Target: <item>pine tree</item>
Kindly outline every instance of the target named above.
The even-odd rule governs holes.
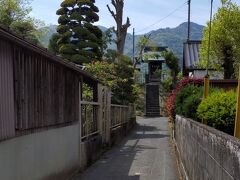
[[[94,60],[101,60],[102,54],[102,31],[98,27],[92,24],[99,20],[99,16],[96,14],[99,12],[98,8],[94,4],[96,0],[65,0],[61,3],[61,7],[56,14],[60,16],[58,20],[59,25],[56,31],[61,35],[57,42],[59,49],[59,53],[65,58],[77,64],[88,63]]]

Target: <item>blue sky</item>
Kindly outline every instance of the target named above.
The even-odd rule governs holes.
[[[183,5],[188,1],[186,0],[125,0],[124,17],[129,16],[131,21],[132,26],[130,27],[129,32],[134,27],[135,27],[137,34],[142,34],[150,31],[155,29],[169,27],[176,27],[181,23],[187,21],[187,4]],[[58,17],[55,13],[60,6],[61,0],[33,0],[32,4],[33,10],[31,16],[44,21],[47,25],[50,24],[57,24]],[[199,24],[205,25],[209,18],[210,8],[210,0],[192,0],[192,11],[191,15],[192,17],[191,21],[195,22]],[[100,15],[100,20],[97,24],[107,27],[115,26],[113,19],[109,13],[106,6],[108,4],[110,4],[111,0],[96,0],[96,4],[100,10],[99,17]],[[214,11],[215,13],[220,5],[220,0],[214,0]],[[231,0],[235,2],[240,5],[240,0]],[[172,13],[175,9],[176,11]],[[169,16],[167,15],[172,14]]]

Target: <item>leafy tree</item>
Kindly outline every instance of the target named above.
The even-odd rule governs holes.
[[[117,26],[115,30],[114,28],[115,35],[116,33],[117,38],[115,42],[117,46],[117,50],[119,54],[119,55],[123,55],[124,51],[125,42],[128,28],[130,27],[130,20],[127,16],[127,20],[125,24],[123,24],[123,16],[124,0],[111,0],[111,2],[114,8],[115,8],[115,13],[107,4],[107,7],[108,9],[115,21]]]
[[[28,0],[0,0],[1,7],[0,10],[0,20],[1,24],[6,25],[4,26],[10,27],[11,24],[16,21],[21,21],[25,19],[31,11],[31,9],[29,6],[30,1]]]
[[[107,50],[109,44],[112,44],[113,40],[114,42],[113,37],[113,28],[110,28],[108,29],[104,32],[103,33],[102,42],[103,40],[103,50]]]
[[[0,24],[10,28],[11,30],[20,35],[36,43],[39,43],[39,38],[42,34],[44,32],[39,31],[37,28],[43,24],[41,22],[29,17],[29,13],[31,12],[30,1],[28,0],[0,0],[0,5],[1,3],[0,10]]]
[[[170,74],[173,81],[172,83],[173,87],[177,82],[177,76],[180,71],[179,63],[179,59],[176,57],[172,51],[165,51],[167,52],[163,52],[162,54],[165,59],[167,67],[170,69]]]
[[[240,7],[228,0],[224,0],[222,3],[222,7],[218,9],[218,12],[214,16],[212,23],[212,34],[210,43],[211,47],[210,52],[210,58],[209,67],[217,69],[224,69],[224,79],[234,78],[238,72],[236,68],[233,67],[238,67],[240,60]],[[200,52],[201,60],[202,60],[201,64],[202,68],[207,66],[209,35],[209,22],[208,25],[204,32],[203,42],[201,46]]]
[[[125,56],[121,56],[121,58],[120,62],[111,62],[101,61],[94,62],[87,64],[85,64],[86,68],[86,70],[92,74],[97,78],[106,86],[110,88],[113,94],[112,101],[112,103],[119,104],[125,104],[134,103],[138,97],[139,89],[139,88],[134,82],[133,78],[134,74],[134,70],[132,66],[131,60],[127,57]]]
[[[59,47],[57,43],[57,42],[60,37],[61,36],[57,33],[53,34],[49,41],[48,50],[54,53],[57,53],[58,55],[59,51]]]
[[[118,104],[123,104],[134,103],[136,100],[138,96],[138,93],[137,86],[134,82],[134,69],[132,65],[132,62],[130,58],[126,56],[119,56],[121,57],[120,61],[116,64],[116,72],[117,76],[121,77],[121,81],[118,82],[116,86],[113,87],[114,101]]]
[[[58,18],[59,25],[56,31],[61,35],[57,42],[59,47],[59,53],[65,58],[77,64],[88,63],[94,60],[101,60],[102,56],[102,31],[98,27],[92,24],[99,20],[99,16],[96,14],[100,11],[94,4],[96,0],[64,0],[61,4],[61,8],[57,11],[57,15],[61,16]]]
[[[143,60],[143,52],[146,46],[149,45],[150,41],[151,34],[147,35],[144,35],[142,38],[141,36],[137,44],[138,56],[136,59],[136,61],[134,63],[134,68],[136,68],[137,63],[138,63]]]
[[[108,62],[116,62],[116,58],[117,59],[119,55],[117,51],[112,49],[107,49],[105,53],[104,54],[104,60]]]
[[[102,84],[106,86],[112,88],[116,83],[117,85],[118,78],[115,71],[115,65],[114,63],[110,63],[105,61],[96,61],[91,63],[85,64],[86,68],[85,66],[86,71],[87,71],[92,74],[101,81]]]

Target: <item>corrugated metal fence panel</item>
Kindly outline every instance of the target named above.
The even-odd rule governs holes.
[[[16,109],[17,113],[16,124],[16,129],[20,130],[24,130],[45,127],[71,122],[78,121],[79,113],[78,105],[79,101],[79,76],[67,68],[50,61],[50,60],[36,53],[27,51],[25,49],[18,47],[14,47],[15,73],[16,84],[15,85],[16,101],[18,105]]]
[[[15,126],[14,121],[15,123],[14,102],[14,93],[13,66],[12,53],[10,44],[2,40],[0,42],[0,140],[6,139],[14,136],[15,134]]]
[[[200,60],[199,56],[199,52],[200,44],[199,42],[192,42],[188,43],[185,43],[184,46],[184,55],[185,67],[188,68],[192,68],[194,67],[196,62]]]
[[[185,58],[184,56],[185,63],[185,67],[190,67],[190,54],[188,53],[190,53],[188,44],[184,44],[184,52]]]

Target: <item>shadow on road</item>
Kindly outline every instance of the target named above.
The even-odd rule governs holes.
[[[160,126],[148,125],[144,123],[139,123],[130,134],[121,143],[117,145],[112,149],[103,155],[101,159],[88,169],[82,174],[74,178],[73,180],[134,180],[139,180],[141,176],[149,175],[149,169],[146,169],[150,166],[148,163],[152,163],[154,160],[154,156],[150,158],[147,157],[143,157],[143,155],[149,156],[150,152],[159,151],[159,146],[153,143],[160,141],[158,140],[165,138],[169,138],[169,134],[165,125],[162,127],[166,129],[160,129]],[[148,161],[144,164],[137,164],[143,161],[144,158]],[[150,141],[152,143],[145,143]]]

